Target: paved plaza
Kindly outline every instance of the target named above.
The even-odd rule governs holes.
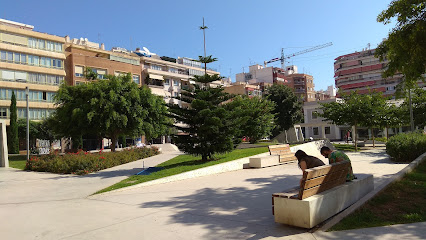
[[[274,223],[271,206],[271,194],[296,186],[302,174],[295,163],[260,169],[247,169],[173,182],[96,195],[90,195],[95,192],[140,171],[142,160],[85,176],[73,176],[21,171],[13,169],[0,169],[0,211],[2,239],[183,239],[346,239],[395,239],[396,233],[402,239],[426,239],[424,223],[330,233],[318,232],[312,234],[303,229]],[[383,149],[375,149],[359,153],[350,153],[355,174],[374,174],[376,186],[408,165],[391,163]],[[168,151],[160,155],[145,159],[145,167],[153,166],[182,153],[172,151]]]

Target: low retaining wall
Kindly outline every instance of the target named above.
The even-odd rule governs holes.
[[[273,197],[274,212],[275,222],[306,228],[311,228],[333,216],[356,202],[374,189],[373,175],[359,175],[358,179],[333,188],[302,200],[277,197]]]
[[[182,173],[171,176],[158,179],[119,189],[108,192],[105,194],[113,192],[121,191],[153,185],[158,184],[171,182],[183,180],[193,178],[210,175],[231,171],[242,170],[244,165],[249,163],[249,158],[256,157],[260,157],[269,156],[269,152],[264,153],[244,158],[211,166]]]
[[[378,194],[388,186],[392,182],[400,180],[405,174],[410,172],[422,162],[426,159],[426,152],[425,152],[413,161],[410,164],[380,185],[371,192],[358,201],[358,202],[346,209],[342,212],[335,216],[318,229],[316,230],[322,231],[326,231],[342,220],[344,218],[353,212],[364,204]]]
[[[317,140],[319,141],[314,141],[302,144],[296,146],[290,147],[290,150],[295,153],[298,150],[302,150],[308,155],[319,157],[321,159],[323,159],[323,157],[320,152],[320,149],[324,146],[326,146],[333,150],[335,150],[335,147],[331,144],[329,140]]]

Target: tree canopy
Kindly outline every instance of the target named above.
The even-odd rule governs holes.
[[[274,136],[278,135],[282,131],[290,129],[295,124],[301,122],[303,118],[303,114],[302,103],[294,93],[292,89],[286,86],[282,85],[275,84],[270,87],[266,90],[265,98],[275,103],[275,108],[272,113],[276,115],[276,126],[273,132]]]
[[[333,102],[325,103],[320,103],[321,107],[321,112],[318,113],[318,115],[324,118],[324,121],[329,121],[337,125],[348,125],[354,127],[354,136],[356,151],[357,149],[357,127],[362,125],[366,125],[366,119],[371,117],[371,101],[368,100],[368,95],[364,95],[358,94],[355,90],[349,94],[342,94],[342,101]]]
[[[271,130],[275,127],[274,120],[274,114],[271,113],[275,108],[275,104],[269,100],[258,97],[254,97],[250,98],[246,96],[237,96],[224,106],[232,112],[233,119],[239,120],[240,127],[238,128],[237,137],[241,138],[245,136],[250,138],[250,143],[254,143],[263,138],[271,135]]]
[[[167,120],[165,116],[167,109],[162,99],[152,94],[149,88],[145,86],[139,88],[137,84],[133,82],[130,74],[118,76],[106,76],[106,80],[100,80],[81,85],[73,86],[62,85],[55,96],[55,102],[58,106],[50,121],[54,131],[60,135],[78,138],[86,134],[110,138],[113,143],[111,147],[115,152],[115,145],[119,135],[135,136],[139,134],[145,134],[149,137],[155,137],[163,133],[166,129],[165,124]]]
[[[411,88],[415,85],[417,81],[421,79],[425,81],[423,75],[426,71],[426,4],[424,0],[393,0],[387,9],[381,12],[377,17],[377,21],[388,25],[395,17],[397,22],[395,27],[390,31],[388,38],[379,45],[376,50],[376,55],[381,61],[388,60],[387,67],[383,74],[386,77],[392,76],[399,72],[403,74],[405,78],[406,86]]]

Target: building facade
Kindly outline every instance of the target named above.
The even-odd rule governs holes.
[[[174,98],[180,96],[181,92],[189,89],[194,82],[192,78],[195,76],[200,76],[205,74],[204,69],[199,62],[189,58],[182,58],[178,57],[177,59],[163,56],[151,55],[152,56],[140,56],[142,71],[142,75],[143,83],[147,85],[151,90],[155,94],[163,97],[166,103],[172,103],[182,105],[182,102]],[[219,75],[221,73],[208,69],[207,74],[211,75],[215,74]]]
[[[336,58],[334,64],[335,76],[335,84],[341,93],[348,93],[352,91],[356,91],[360,94],[366,94],[372,91],[382,92],[386,96],[393,96],[396,91],[397,85],[402,82],[403,75],[399,74],[388,78],[383,78],[382,74],[386,66],[386,62],[380,62],[379,59],[374,56],[375,52],[375,49],[367,49],[360,52],[356,52],[340,56]],[[425,82],[419,81],[417,86],[421,87],[425,86]]]
[[[281,84],[289,87],[294,90],[295,95],[301,99],[306,102],[314,101],[316,100],[313,79],[311,75],[300,73],[297,72],[297,66],[290,66],[285,69],[274,67],[265,67],[257,64],[249,67],[249,73],[240,73],[236,74],[236,82],[241,82],[250,84],[254,85],[267,84]]]
[[[33,26],[6,20],[0,19],[0,118],[4,118],[8,119],[10,115],[9,110],[12,91],[15,92],[17,100],[18,118],[26,118],[26,86],[29,90],[29,118],[32,120],[40,120],[49,116],[53,111],[55,107],[53,103],[53,96],[58,89],[60,84],[64,81],[65,75],[64,65],[65,61],[64,46],[64,38],[44,33],[33,31]]]
[[[248,84],[249,83],[240,82],[236,82],[229,85],[224,88],[224,92],[237,95],[245,95],[249,97],[253,97],[257,96],[258,97],[262,97],[262,90],[260,85]]]
[[[90,81],[85,78],[85,70],[90,67],[97,75],[98,79],[103,79],[107,74],[117,76],[124,74],[131,73],[133,81],[139,85],[142,86],[141,75],[141,68],[139,56],[128,53],[117,51],[107,51],[102,44],[95,43],[91,42],[86,39],[71,39],[67,36],[65,39],[65,51],[66,59],[65,63],[66,79],[67,84],[72,85],[78,85]]]

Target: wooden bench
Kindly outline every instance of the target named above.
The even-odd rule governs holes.
[[[272,145],[268,146],[270,155],[278,155],[279,157],[279,162],[283,162],[296,161],[297,159],[294,155],[294,153],[290,151],[290,149],[289,144],[282,144],[280,145]]]
[[[271,196],[275,197],[279,197],[297,199],[301,200],[321,192],[325,191],[334,187],[342,184],[346,182],[346,176],[349,170],[350,162],[345,161],[329,165],[325,165],[305,170],[302,177],[301,186],[286,192],[282,193],[275,193]]]
[[[320,166],[315,168],[307,169],[303,175],[300,187],[281,193],[276,193],[272,194],[272,208],[274,217],[276,222],[306,228],[311,228],[346,208],[351,205],[374,188],[373,179],[372,175],[368,175],[361,179],[346,183],[346,176],[349,170],[350,163],[345,161],[329,165]]]
[[[278,165],[283,163],[292,161],[296,161],[297,159],[294,155],[294,153],[290,151],[290,148],[288,144],[283,144],[279,145],[272,145],[268,146],[270,155],[268,156],[252,158],[249,159],[249,166],[252,168],[260,168]]]

